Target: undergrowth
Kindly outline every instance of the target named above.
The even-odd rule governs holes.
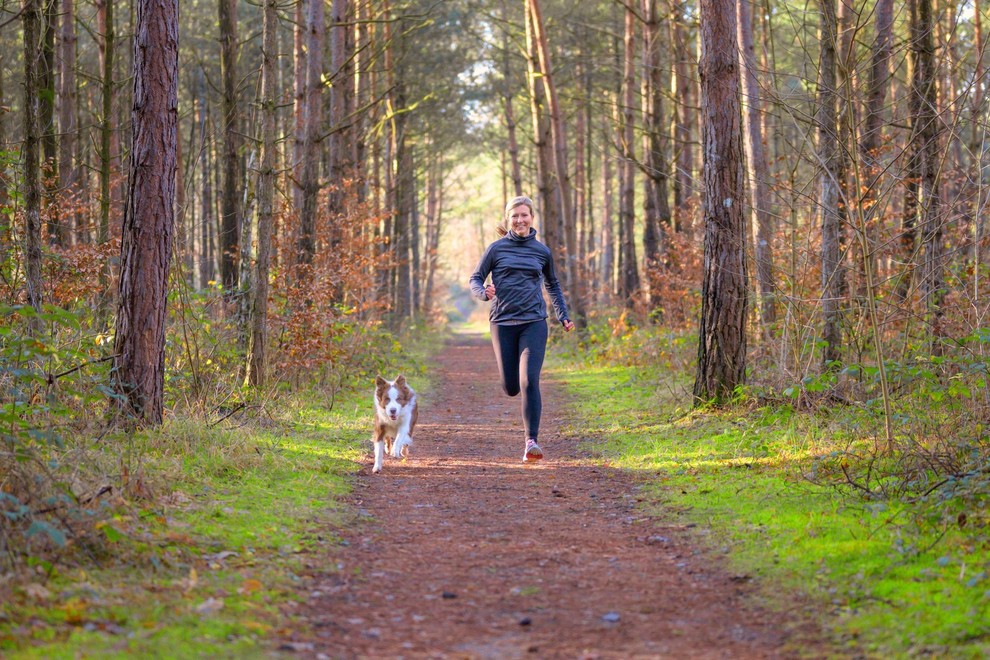
[[[886,443],[882,414],[865,379],[846,384],[841,397],[819,379],[766,381],[753,374],[733,406],[721,409],[692,408],[693,361],[697,338],[630,326],[617,333],[606,327],[593,328],[585,337],[561,340],[552,352],[551,371],[572,394],[574,423],[568,432],[617,466],[642,474],[651,510],[659,516],[679,516],[706,529],[713,553],[723,553],[737,575],[759,578],[767,604],[785,613],[808,601],[848,653],[880,657],[942,656],[985,657],[990,651],[990,530],[985,409],[974,395],[984,386],[981,369],[963,360],[921,367],[888,365],[904,377],[894,402],[895,444]],[[855,378],[851,368],[837,378]]]
[[[173,377],[169,385],[171,406],[162,427],[135,431],[105,423],[109,392],[102,389],[106,374],[95,342],[64,340],[75,327],[80,338],[90,336],[72,316],[58,310],[46,313],[45,321],[57,330],[38,340],[12,331],[0,336],[0,387],[8,397],[1,410],[4,442],[0,536],[0,655],[7,657],[204,657],[215,653],[228,658],[267,654],[278,639],[307,625],[294,618],[295,586],[308,574],[336,569],[312,564],[319,548],[340,542],[333,534],[355,515],[340,503],[360,457],[367,453],[367,411],[374,374],[401,368],[428,392],[423,365],[439,338],[403,341],[373,327],[338,336],[340,360],[302,376],[277,380],[266,393],[240,389],[233,354],[199,352],[198,393],[187,405],[180,389],[190,383]],[[204,325],[197,332],[226,334],[224,327]],[[7,308],[8,318],[33,314],[23,308]],[[66,377],[51,378],[78,364],[87,364]],[[202,347],[225,340],[201,335]]]

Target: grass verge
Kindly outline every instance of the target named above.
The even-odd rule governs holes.
[[[910,502],[857,496],[843,490],[817,485],[808,479],[818,459],[848,440],[835,416],[849,414],[837,409],[822,415],[799,414],[787,407],[695,412],[688,410],[690,383],[667,384],[636,366],[594,366],[554,353],[548,375],[561,381],[572,396],[575,423],[566,433],[586,444],[616,466],[640,473],[646,482],[650,508],[663,517],[678,516],[708,528],[713,548],[724,550],[732,571],[759,577],[768,606],[787,612],[795,603],[786,595],[799,593],[815,605],[841,648],[872,657],[987,657],[990,653],[990,553],[982,531],[930,518],[931,511]]]
[[[314,391],[281,395],[272,414],[230,417],[218,424],[191,418],[173,418],[158,429],[125,438],[105,438],[101,446],[87,448],[87,461],[114,475],[112,495],[105,497],[87,534],[73,539],[61,550],[38,554],[0,584],[0,656],[13,658],[142,657],[268,657],[281,641],[305,625],[292,616],[302,575],[335,568],[313,565],[327,554],[319,549],[340,542],[334,534],[356,516],[341,500],[349,493],[351,477],[368,453],[369,411],[373,375],[364,374],[355,385],[331,398]],[[394,345],[389,363],[401,362],[421,393],[430,391],[422,365],[427,355],[438,350],[435,342],[412,346]]]

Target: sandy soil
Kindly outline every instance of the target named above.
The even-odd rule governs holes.
[[[544,379],[543,461],[535,465],[522,463],[523,440],[518,398],[510,399],[500,391],[491,344],[479,335],[456,338],[433,366],[439,385],[428,397],[420,396],[420,420],[409,460],[387,459],[381,475],[371,474],[371,444],[350,503],[357,513],[355,524],[343,532],[345,540],[325,557],[316,557],[300,591],[304,601],[291,613],[311,626],[308,633],[286,639],[281,649],[314,658],[775,658],[830,655],[815,626],[795,614],[784,616],[761,610],[750,596],[757,587],[748,576],[733,575],[718,566],[718,555],[700,550],[696,532],[674,522],[645,515],[637,506],[637,478],[602,464],[559,435],[563,396],[557,384]]]

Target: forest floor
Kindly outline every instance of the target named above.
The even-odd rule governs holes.
[[[432,363],[434,388],[420,399],[419,422],[409,460],[386,459],[383,473],[371,474],[371,444],[349,501],[355,521],[341,532],[344,539],[327,553],[308,556],[298,602],[285,607],[299,626],[280,643],[280,650],[318,658],[759,658],[822,657],[832,654],[821,630],[799,606],[785,614],[760,607],[756,580],[721,567],[719,554],[706,549],[701,535],[675,517],[646,513],[637,494],[640,476],[614,469],[565,435],[565,395],[559,383],[543,378],[543,462],[524,464],[519,400],[501,393],[490,342],[479,335],[460,335]]]

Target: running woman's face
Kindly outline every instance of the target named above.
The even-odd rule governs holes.
[[[533,216],[529,208],[525,203],[512,208],[508,216],[510,230],[519,237],[525,237],[529,236],[533,221]]]

